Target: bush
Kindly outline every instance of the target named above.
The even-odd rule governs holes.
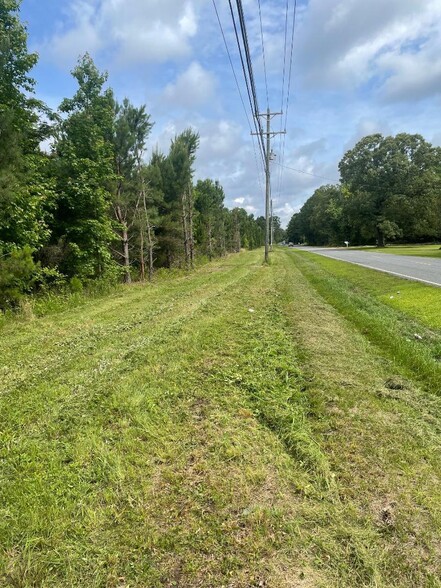
[[[66,277],[55,268],[47,267],[41,267],[39,261],[36,265],[36,271],[33,283],[33,291],[40,293],[47,293],[53,291],[62,291],[66,284]]]
[[[32,256],[32,249],[27,246],[22,249],[14,251],[7,255],[0,258],[0,309],[5,310],[10,307],[14,308],[18,306],[23,295],[31,291],[36,278],[38,268],[34,262]]]
[[[69,284],[69,289],[71,293],[82,293],[83,291],[83,285],[81,281],[78,277],[75,276],[70,279]]]

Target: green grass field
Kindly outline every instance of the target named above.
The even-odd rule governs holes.
[[[206,265],[193,273],[147,285],[134,285],[78,306],[37,318],[5,321],[0,333],[0,586],[15,588],[182,588],[441,587],[441,320],[439,314],[441,291],[300,251],[277,250],[269,266],[262,266],[262,252],[246,252]]]
[[[384,248],[375,248],[377,247],[370,248],[361,248],[367,251],[374,251],[377,253],[383,253],[399,255],[405,255],[425,257],[441,258],[441,244],[429,245],[389,245]]]

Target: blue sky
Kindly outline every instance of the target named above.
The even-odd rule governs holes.
[[[75,85],[70,73],[80,55],[89,51],[100,69],[109,71],[109,84],[120,101],[126,96],[135,104],[145,104],[155,124],[148,146],[149,153],[157,146],[166,152],[174,135],[190,125],[200,132],[201,144],[196,165],[196,177],[218,179],[225,187],[227,206],[242,206],[256,215],[264,213],[263,173],[256,160],[247,120],[235,84],[211,0],[22,0],[21,17],[28,25],[29,47],[39,53],[40,59],[34,72],[38,96],[56,110],[63,98],[74,94]],[[441,0],[298,0],[291,90],[283,161],[287,168],[279,175],[282,156],[279,139],[272,144],[277,157],[272,165],[274,208],[285,224],[319,185],[328,182],[317,176],[338,180],[338,163],[345,151],[364,135],[376,132],[395,134],[399,132],[420,133],[433,144],[441,145]],[[286,0],[261,0],[263,34],[267,70],[269,105],[274,112],[281,109]],[[249,34],[260,107],[266,110],[267,102],[262,54],[258,0],[245,0],[243,4]],[[226,0],[216,0],[238,77],[245,92]],[[298,173],[288,167],[314,174]],[[290,13],[295,0],[289,0]],[[274,124],[278,129],[281,122],[275,119]]]

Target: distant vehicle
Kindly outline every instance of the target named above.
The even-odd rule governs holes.
[[[294,247],[294,244],[291,242],[289,242],[288,247]]]

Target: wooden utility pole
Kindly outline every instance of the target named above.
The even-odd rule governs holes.
[[[266,118],[266,133],[262,129],[260,133],[251,133],[254,135],[259,134],[262,138],[262,144],[263,142],[263,137],[266,136],[265,170],[266,176],[266,186],[265,209],[265,263],[267,263],[269,259],[270,226],[270,195],[271,191],[270,178],[271,145],[271,138],[280,134],[286,134],[286,131],[278,131],[280,132],[271,131],[271,119],[278,115],[282,115],[282,112],[275,113],[271,113],[269,107],[266,113],[257,115],[257,116]]]
[[[273,202],[271,198],[270,205],[270,251],[273,251],[274,235],[274,229],[273,210]]]

